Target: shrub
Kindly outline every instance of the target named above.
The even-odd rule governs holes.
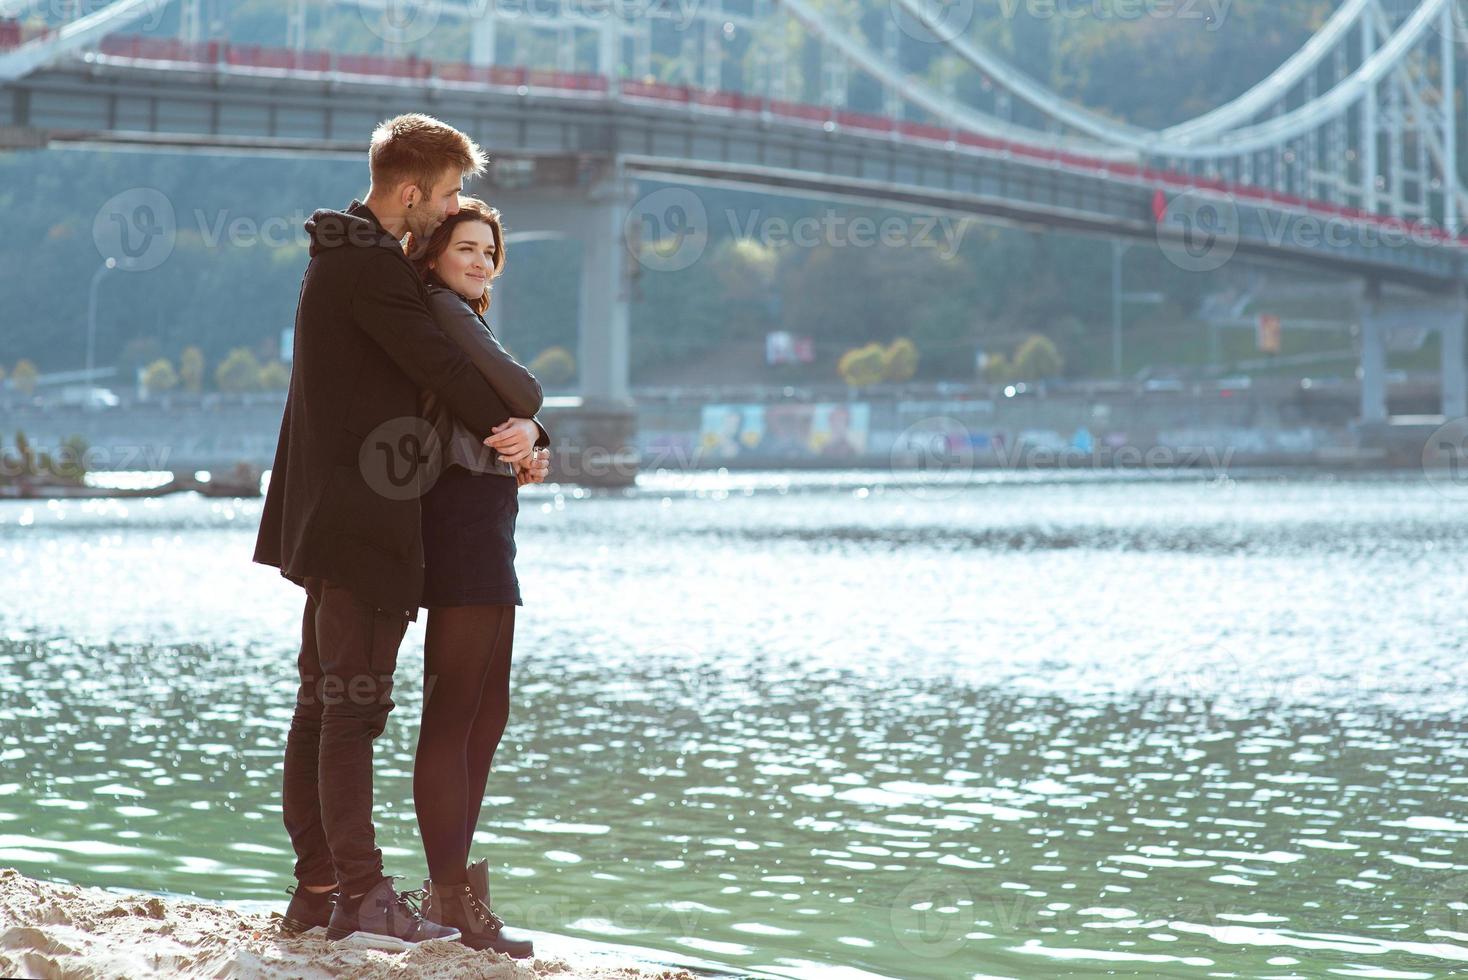
[[[886,381],[900,383],[911,379],[916,372],[919,359],[919,353],[914,343],[907,338],[903,337],[894,340],[885,350],[883,356],[883,376]]]
[[[260,382],[261,366],[253,352],[246,348],[235,348],[217,367],[215,375],[216,387],[222,392],[234,393],[257,390]]]
[[[202,389],[205,367],[203,352],[196,346],[189,346],[183,350],[180,357],[178,375],[186,391],[192,394],[198,394]]]
[[[145,389],[151,394],[157,394],[172,390],[178,383],[178,377],[169,361],[163,357],[156,360],[146,367],[143,373],[142,383]]]
[[[837,371],[848,386],[859,388],[875,384],[883,380],[885,351],[881,344],[870,343],[865,346],[849,350],[838,360]]]
[[[575,376],[576,364],[574,356],[562,346],[552,346],[542,351],[527,367],[544,385],[559,385],[567,383]]]

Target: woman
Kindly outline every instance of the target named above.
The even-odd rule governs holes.
[[[430,875],[419,894],[424,917],[459,929],[464,944],[520,957],[532,956],[532,942],[505,926],[489,907],[487,860],[467,865],[492,759],[507,722],[512,645],[516,606],[522,604],[513,563],[519,485],[545,480],[547,435],[535,416],[543,401],[540,382],[497,342],[482,315],[490,304],[491,281],[505,264],[504,236],[498,211],[477,198],[461,198],[458,213],[449,216],[421,248],[410,238],[405,248],[428,287],[429,305],[440,327],[463,347],[513,415],[483,443],[425,389],[420,407],[439,435],[427,472],[439,474],[421,500],[425,574],[422,606],[428,609],[425,637],[425,701],[413,777],[414,801]]]

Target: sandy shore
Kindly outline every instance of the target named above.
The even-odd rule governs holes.
[[[252,912],[194,900],[117,892],[30,879],[12,868],[0,869],[0,976],[95,979],[154,976],[308,978],[492,978],[496,980],[530,980],[534,978],[659,978],[663,980],[697,980],[700,974],[612,952],[575,940],[536,934],[537,957],[518,961],[490,951],[476,952],[454,941],[434,941],[402,954],[331,948],[323,938],[279,936],[269,911]]]

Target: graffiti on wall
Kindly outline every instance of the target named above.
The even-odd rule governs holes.
[[[766,458],[830,458],[857,457],[867,452],[870,421],[870,404],[858,402],[830,403],[734,404],[712,404],[703,407],[699,443],[701,457],[706,460],[731,459],[744,455],[755,455]]]

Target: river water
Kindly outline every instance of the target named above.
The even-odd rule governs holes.
[[[550,485],[523,490],[517,565],[522,582],[510,723],[492,774],[474,856],[491,858],[495,906],[510,923],[796,976],[1021,977],[1066,975],[1439,977],[1468,974],[1468,694],[1464,671],[1468,517],[1464,501],[1423,477],[1332,478],[1297,474],[1129,479],[1006,473],[933,485],[868,473],[646,475],[635,492],[600,496]],[[33,876],[240,900],[284,900],[292,863],[278,798],[303,593],[250,558],[260,503],[178,495],[150,501],[0,502],[0,861]],[[393,715],[376,748],[379,843],[407,888],[423,875],[409,783],[422,686],[422,618],[403,641]]]

